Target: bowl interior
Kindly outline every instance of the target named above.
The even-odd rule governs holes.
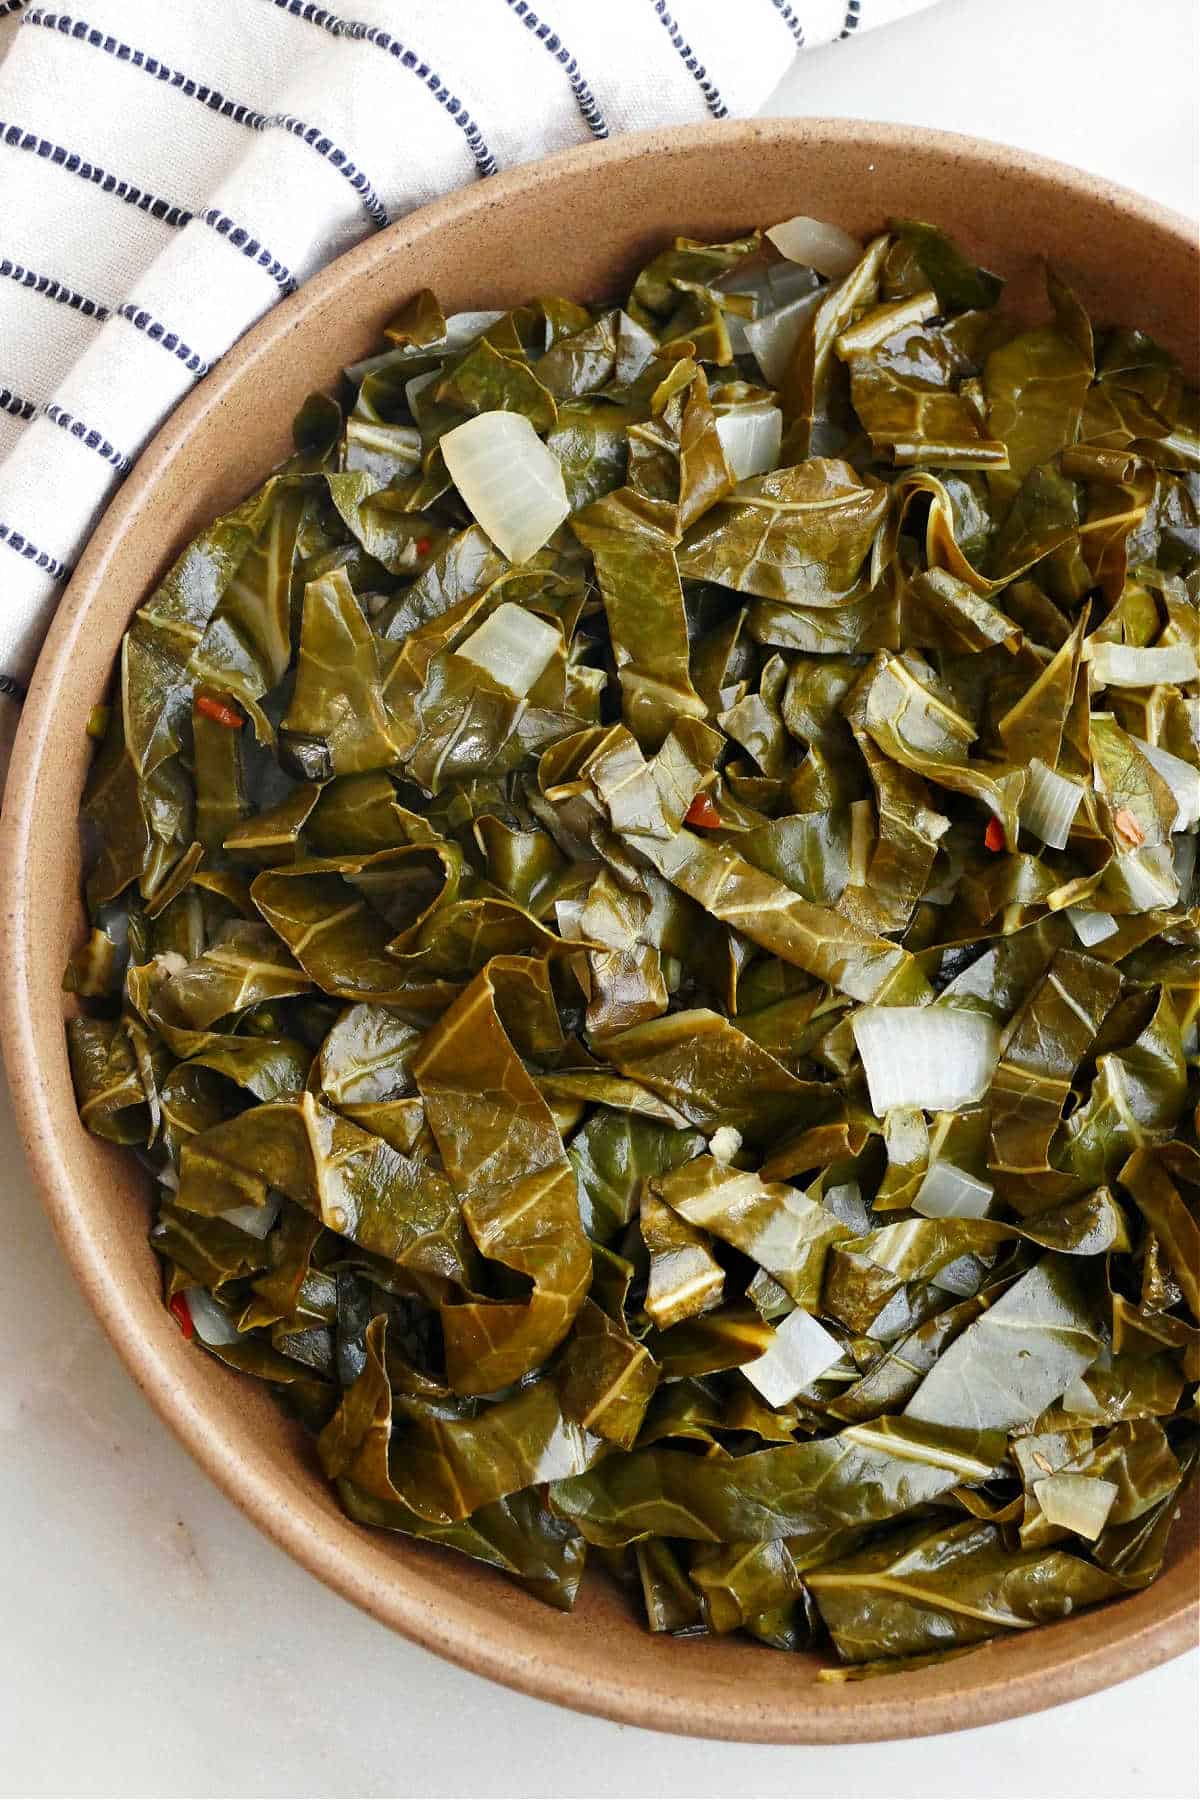
[[[867,234],[895,215],[934,219],[1009,281],[1008,304],[1030,318],[1041,312],[1041,255],[1050,255],[1100,321],[1134,323],[1154,333],[1196,370],[1197,256],[1188,223],[1076,172],[971,140],[854,123],[766,122],[617,141],[479,184],[360,247],[271,314],[174,416],[142,458],[94,537],[55,623],[27,702],[4,814],[0,877],[6,936],[3,1041],[22,1131],[47,1204],[77,1274],[139,1384],[216,1480],[268,1532],[324,1579],[391,1626],[482,1673],[565,1703],[669,1731],[779,1741],[837,1741],[941,1732],[1053,1704],[1136,1672],[1181,1650],[1194,1638],[1195,1513],[1175,1531],[1170,1565],[1157,1584],[1092,1614],[996,1643],[967,1658],[877,1683],[818,1683],[816,1657],[774,1655],[744,1640],[668,1641],[646,1633],[615,1586],[590,1575],[574,1616],[562,1617],[465,1559],[352,1525],[337,1509],[304,1438],[259,1388],[188,1349],[161,1305],[158,1266],[148,1247],[149,1192],[133,1161],[87,1136],[77,1121],[63,1041],[62,969],[82,926],[75,816],[91,748],[84,729],[89,709],[103,695],[119,638],[131,614],[189,535],[253,487],[290,449],[290,420],[305,396],[376,346],[381,326],[416,288],[432,286],[448,308],[507,305],[544,291],[595,299],[613,290],[672,233],[710,238],[802,211]]]

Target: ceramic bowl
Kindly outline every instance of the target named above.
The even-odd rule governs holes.
[[[945,1732],[1047,1707],[1148,1669],[1195,1642],[1196,1531],[1177,1527],[1169,1566],[1155,1585],[1079,1618],[1015,1636],[931,1669],[863,1683],[819,1683],[817,1657],[774,1654],[743,1639],[679,1641],[649,1635],[603,1575],[589,1576],[573,1616],[551,1611],[479,1564],[350,1523],[338,1510],[307,1442],[259,1388],[190,1348],[162,1306],[159,1267],[146,1242],[151,1194],[135,1161],[88,1136],[78,1123],[64,1046],[62,968],[83,927],[75,817],[92,747],[84,729],[90,707],[103,697],[120,637],[134,610],[193,532],[252,489],[290,449],[290,420],[305,396],[376,346],[381,326],[416,288],[433,286],[448,308],[505,306],[544,291],[596,299],[619,289],[649,252],[678,231],[709,239],[802,211],[865,234],[895,215],[933,219],[1009,281],[1008,303],[1033,316],[1041,305],[1040,255],[1053,257],[1099,320],[1138,323],[1194,364],[1198,261],[1192,224],[1126,191],[1015,150],[957,137],[859,122],[765,121],[624,138],[516,169],[423,210],[346,255],[265,317],[179,408],[146,450],[93,536],[60,607],[29,691],[8,786],[0,861],[2,1044],[28,1157],[67,1258],[139,1387],[211,1476],[270,1537],[343,1595],[420,1644],[517,1689],[622,1721],[682,1733],[761,1741],[840,1742]]]

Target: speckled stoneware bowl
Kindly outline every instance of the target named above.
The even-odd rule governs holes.
[[[86,1135],[76,1116],[63,1038],[62,968],[83,924],[75,815],[92,748],[84,722],[106,687],[119,639],[133,611],[192,533],[255,486],[290,449],[290,420],[305,395],[375,346],[382,325],[415,289],[431,285],[450,309],[507,305],[548,290],[593,299],[617,290],[663,238],[680,231],[708,239],[803,211],[865,234],[896,214],[935,220],[1009,281],[1007,303],[1030,314],[1041,305],[1039,255],[1050,254],[1100,321],[1137,322],[1195,367],[1198,265],[1194,226],[1142,199],[1066,167],[967,138],[862,123],[813,120],[710,126],[592,146],[481,183],[408,219],[344,257],[265,318],[177,411],[144,454],[91,541],[57,615],[28,696],[9,783],[0,850],[0,1032],[28,1156],[65,1253],[139,1387],[209,1473],[266,1533],[337,1591],[424,1646],[523,1691],[631,1723],[682,1733],[771,1742],[840,1742],[945,1732],[1043,1708],[1123,1679],[1181,1652],[1196,1639],[1197,1556],[1194,1507],[1175,1532],[1171,1563],[1156,1585],[1079,1618],[1020,1634],[938,1667],[863,1683],[818,1683],[816,1657],[772,1653],[743,1639],[679,1641],[649,1635],[605,1577],[589,1576],[573,1616],[550,1610],[478,1564],[349,1523],[321,1479],[311,1447],[259,1388],[190,1348],[162,1307],[159,1267],[148,1246],[149,1184],[132,1160]]]

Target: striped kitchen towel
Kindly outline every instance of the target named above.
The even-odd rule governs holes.
[[[347,13],[307,0],[73,0],[68,7],[0,0],[0,714],[19,703],[57,599],[104,506],[151,434],[248,326],[334,256],[435,196],[548,152],[632,129],[754,113],[799,51],[905,15],[929,0],[588,0],[346,0]]]

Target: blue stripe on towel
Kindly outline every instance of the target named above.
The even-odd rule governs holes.
[[[369,43],[391,55],[420,80],[450,115],[463,132],[479,173],[486,176],[496,173],[499,165],[467,109],[442,80],[438,73],[414,51],[379,26],[344,18],[310,0],[271,0],[272,4],[299,19],[326,31],[333,36]]]
[[[146,213],[170,227],[180,227],[187,224],[193,216],[189,210],[174,204],[114,175],[61,145],[12,123],[0,119],[0,144],[35,154],[41,159],[72,174]]]
[[[792,36],[798,48],[805,48],[804,29],[787,0],[770,0]]]
[[[115,60],[138,69],[233,122],[259,132],[283,128],[315,150],[350,183],[372,222],[380,226],[388,224],[388,215],[372,184],[350,157],[319,129],[289,114],[265,115],[145,53],[69,14],[38,7],[23,15],[22,26],[42,26],[112,56]]]
[[[57,426],[66,431],[86,448],[93,451],[121,473],[127,473],[132,465],[132,459],[119,451],[98,431],[90,427],[56,403],[49,403],[39,409],[42,415]]]
[[[527,4],[527,0],[507,0],[507,4],[519,20],[546,48],[563,68],[585,123],[596,138],[606,138],[609,134],[607,123],[591,89],[579,71],[576,61],[555,31]]]
[[[9,279],[47,298],[70,307],[88,317],[93,317],[102,322],[110,316],[110,309],[101,303],[75,290],[53,278],[28,269],[8,257],[0,257],[0,278]]]
[[[665,0],[651,0],[654,9],[685,65],[696,81],[705,100],[710,114],[718,120],[728,117],[728,110],[717,87],[708,77],[706,69],[695,56],[690,46],[683,37],[673,17],[666,7]]]
[[[152,341],[184,363],[190,372],[198,378],[208,373],[211,366],[201,359],[176,333],[171,331],[144,308],[131,302],[123,305],[118,309],[117,315],[143,333]]]
[[[72,573],[71,567],[39,548],[21,533],[0,520],[0,542],[13,552],[34,563],[57,581],[66,581]]]
[[[275,281],[285,295],[295,291],[297,283],[289,269],[275,258],[259,241],[217,208],[208,208],[200,216],[201,220],[232,246],[265,270]]]
[[[37,409],[34,403],[0,384],[0,410],[18,419],[27,421],[33,417]]]

